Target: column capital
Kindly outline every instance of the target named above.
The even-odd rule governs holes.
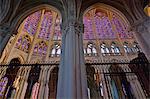
[[[61,28],[62,32],[66,34],[70,28],[74,28],[75,29],[75,33],[80,34],[80,33],[84,33],[84,24],[83,23],[76,20],[68,20],[68,21],[61,24]]]

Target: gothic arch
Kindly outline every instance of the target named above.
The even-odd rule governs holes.
[[[16,54],[6,61],[9,63],[12,59],[17,58],[19,59],[20,63],[24,63],[25,61],[25,57],[20,53],[21,54]]]
[[[130,26],[130,24],[126,16],[119,10],[114,7],[112,7],[112,6],[101,3],[97,3],[93,5],[88,7],[85,11],[84,10],[83,16],[89,11],[93,9],[98,9],[96,8],[100,9],[99,8],[104,10],[108,10],[118,15],[126,24]]]
[[[129,13],[122,4],[116,1],[108,1],[110,2],[105,1],[101,1],[101,2],[97,0],[98,1],[94,0],[96,1],[94,2],[91,0],[91,1],[84,4],[83,5],[81,10],[82,14],[80,16],[81,18],[88,9],[98,5],[103,5],[109,7],[110,7],[119,11],[119,12],[123,12],[124,16],[127,18],[130,23],[134,23],[134,16],[130,15]]]
[[[25,8],[26,10],[19,13],[14,19],[13,21],[12,19],[12,24],[13,26],[11,27],[16,27],[14,29],[15,33],[19,28],[19,27],[24,20],[30,15],[35,12],[39,10],[45,9],[55,11],[57,14],[58,12],[58,15],[62,17],[63,16],[60,11],[61,10],[59,10],[55,7],[48,4],[41,4],[37,5],[35,4],[34,8],[32,4],[32,8],[31,6],[29,6]]]
[[[55,67],[52,68],[49,76],[49,85],[48,83],[49,87],[48,97],[49,99],[52,98],[52,99],[56,98],[57,89],[58,75],[59,68],[55,66]]]

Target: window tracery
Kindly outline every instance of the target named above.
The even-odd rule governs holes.
[[[111,20],[109,19],[107,14],[103,12],[99,11],[95,13],[94,19],[96,27],[96,32],[98,36],[99,39],[112,39],[116,38],[115,32],[113,31],[111,23]]]
[[[42,38],[46,40],[49,40],[51,31],[52,21],[53,15],[52,17],[52,12],[48,11],[49,12],[45,12],[44,15],[43,20],[42,18],[42,23],[40,28],[40,32],[38,36],[40,38]]]
[[[17,48],[26,52],[28,52],[31,42],[30,37],[27,35],[23,35],[22,37],[21,35],[16,44],[16,48]]]
[[[28,34],[34,35],[35,34],[38,27],[38,24],[40,20],[41,15],[41,11],[38,11],[34,13],[29,16],[25,19],[25,23],[23,31],[24,29],[24,31],[30,33]]]
[[[93,32],[93,31],[92,27],[93,29],[92,25],[92,21],[91,17],[87,15],[87,17],[86,15],[83,19],[84,27],[84,39],[86,40],[91,39],[95,39]]]
[[[46,55],[47,50],[47,46],[46,42],[42,41],[36,44],[35,43],[34,51],[33,49],[34,54]]]

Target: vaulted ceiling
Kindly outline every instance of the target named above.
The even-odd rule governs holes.
[[[76,7],[78,7],[79,5],[80,4],[80,9],[78,8],[79,12],[82,13],[90,6],[96,3],[103,3],[111,6],[119,10],[127,17],[131,24],[136,22],[144,18],[144,14],[143,9],[144,5],[146,4],[148,0],[4,0],[0,0],[0,8],[1,6],[0,13],[0,25],[6,24],[11,24],[16,18],[20,16],[28,10],[39,5],[43,4],[47,4],[53,6],[59,10],[61,14],[65,12],[65,8],[66,8],[68,2],[72,2],[74,1],[76,3]]]

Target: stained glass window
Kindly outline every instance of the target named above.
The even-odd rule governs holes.
[[[111,53],[114,55],[120,55],[120,50],[118,46],[115,46],[117,45],[113,42],[112,41],[111,48]]]
[[[52,21],[52,13],[50,12],[45,12],[44,16],[42,20],[42,23],[40,28],[40,32],[38,36],[40,38],[42,38],[46,40],[49,40],[51,31]]]
[[[92,15],[91,14],[92,11],[90,11],[86,14],[85,15],[83,19],[84,25],[84,39],[95,39],[93,34],[95,34],[94,32],[96,32],[96,34],[97,38],[100,39],[116,39],[117,37],[125,39],[132,38],[133,38],[133,33],[128,31],[127,28],[128,28],[126,24],[122,18],[120,16],[113,12],[110,12],[113,14],[109,14],[109,11],[104,10],[100,9],[96,9],[95,13]]]
[[[107,15],[106,17],[106,14],[99,12],[97,12],[94,17],[95,24],[96,28],[96,32],[98,36],[99,39],[112,39],[116,38],[115,32],[113,31],[110,19],[109,19]]]
[[[26,52],[28,52],[31,41],[30,42],[30,37],[27,35],[23,35],[22,37],[21,35],[16,44],[16,48],[17,48]]]
[[[34,52],[33,50],[34,54],[36,54],[45,55],[47,51],[47,44],[43,41],[42,41],[38,43],[36,45],[35,43]]]
[[[3,77],[5,78],[1,78],[0,83],[0,99],[2,95],[3,96],[5,91],[6,85],[7,87],[8,79],[7,77]]]
[[[112,23],[114,24],[116,32],[118,33],[120,38],[125,38],[123,39],[128,38],[129,38],[128,34],[129,34],[127,30],[127,28],[124,23],[123,20],[122,20],[117,16],[114,14],[113,13]]]
[[[34,35],[35,34],[38,27],[38,24],[40,20],[41,15],[41,11],[38,11],[34,13],[29,16],[25,19],[25,23],[23,31],[24,29],[24,31],[30,33],[28,34]]]
[[[84,26],[84,37],[85,41],[87,39],[95,39],[93,32],[92,21],[91,17],[85,16],[83,20]]]
[[[56,40],[61,40],[61,36],[60,25],[60,20],[61,22],[60,18],[57,17],[56,20],[54,33],[53,39]]]

